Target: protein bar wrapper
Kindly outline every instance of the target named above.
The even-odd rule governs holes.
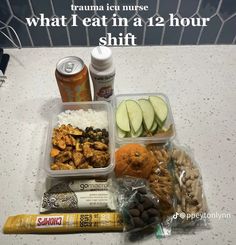
[[[49,192],[69,192],[88,191],[107,190],[111,189],[112,185],[112,180],[110,179],[105,180],[89,179],[76,179],[78,180],[62,181],[61,183],[61,181],[53,185],[52,186],[48,191]]]
[[[94,232],[117,231],[123,231],[123,225],[120,213],[114,212],[101,212],[97,213],[62,213],[42,215],[32,214],[34,215],[28,215],[26,214],[13,216],[9,216],[3,228],[3,232],[7,234],[13,234],[36,233],[63,233],[86,232]]]
[[[108,210],[112,211],[116,210],[116,201],[115,197],[116,197],[114,193],[110,191],[86,191],[76,192],[70,191],[72,192],[55,192],[50,190],[43,195],[42,201],[40,209],[40,213],[51,212],[65,212],[70,211],[75,212],[83,210]]]

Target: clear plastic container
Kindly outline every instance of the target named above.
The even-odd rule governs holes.
[[[115,166],[114,155],[115,144],[114,143],[114,126],[113,113],[112,106],[108,102],[100,101],[95,101],[93,102],[74,102],[58,103],[52,108],[51,113],[51,119],[49,122],[47,141],[45,148],[44,154],[45,154],[44,158],[45,170],[49,176],[54,177],[86,177],[90,178],[101,176],[105,176],[112,172]],[[66,110],[78,110],[80,109],[86,110],[91,109],[98,111],[107,111],[108,128],[109,138],[109,145],[110,161],[108,166],[104,168],[81,169],[69,170],[51,170],[50,165],[54,160],[50,157],[50,153],[52,146],[52,138],[53,128],[58,126],[58,117],[57,119],[58,114]]]
[[[113,102],[114,110],[114,114],[116,114],[116,110],[119,104],[124,100],[130,99],[133,100],[144,99],[148,99],[149,96],[158,96],[162,98],[166,103],[168,108],[168,113],[167,117],[163,126],[170,129],[166,132],[159,132],[152,136],[138,137],[126,137],[122,138],[118,136],[117,131],[117,126],[115,121],[115,134],[116,142],[117,144],[136,143],[146,144],[155,143],[164,143],[174,138],[176,134],[174,121],[170,105],[168,98],[165,94],[161,93],[141,93],[139,94],[124,94],[116,95]]]

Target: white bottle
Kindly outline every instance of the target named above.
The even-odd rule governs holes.
[[[113,62],[111,49],[105,46],[98,46],[93,49],[91,53],[91,63],[89,67],[91,77],[93,82],[94,90],[94,100],[101,100],[110,102],[111,101],[113,96],[114,86],[115,68]]]

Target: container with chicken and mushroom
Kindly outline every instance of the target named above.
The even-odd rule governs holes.
[[[114,168],[114,142],[113,117],[112,108],[109,103],[100,101],[102,102],[78,102],[58,103],[51,109],[51,119],[49,124],[48,135],[45,153],[45,169],[49,176],[54,177],[67,177],[71,176],[78,177],[88,177],[105,176],[112,172]]]

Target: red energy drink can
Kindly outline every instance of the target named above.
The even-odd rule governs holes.
[[[57,62],[55,74],[59,89],[63,103],[64,102],[88,101],[92,101],[88,70],[86,66],[83,61],[79,58],[74,56],[71,56],[63,58]]]

